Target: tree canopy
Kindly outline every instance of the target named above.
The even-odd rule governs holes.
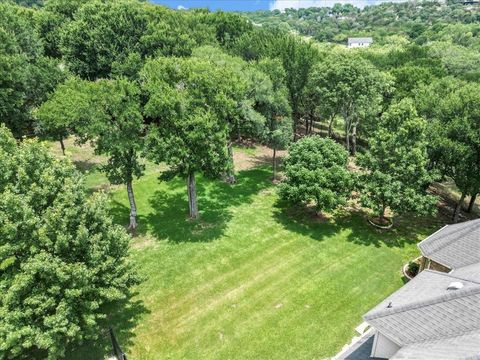
[[[285,199],[297,203],[314,203],[317,214],[335,209],[337,206],[345,204],[352,190],[354,175],[347,170],[348,154],[342,146],[329,139],[321,138],[317,136],[308,136],[298,141],[290,146],[289,153],[285,161],[285,172],[286,178],[280,185],[279,189],[280,195]]]
[[[88,196],[84,188],[82,177],[70,162],[53,158],[45,147],[38,142],[27,140],[18,145],[6,128],[1,125],[0,130],[0,193],[0,290],[0,356],[5,358],[20,357],[40,357],[53,359],[63,356],[68,345],[99,337],[99,321],[105,318],[105,305],[128,296],[130,286],[136,283],[136,277],[127,259],[129,237],[121,227],[112,223],[103,194]]]
[[[50,99],[41,106],[37,112],[40,127],[50,136],[58,137],[60,141],[74,128],[78,143],[91,142],[97,154],[109,156],[107,163],[101,167],[112,184],[126,184],[130,202],[130,229],[135,230],[137,224],[136,219],[136,208],[132,184],[134,177],[140,177],[143,173],[144,167],[139,158],[139,154],[143,149],[144,126],[140,98],[140,90],[136,84],[125,79],[109,80],[104,79],[93,82],[73,78],[58,87]]]
[[[151,121],[147,138],[147,156],[157,162],[166,162],[170,168],[170,174],[186,177],[189,197],[190,217],[195,218],[199,216],[196,196],[195,173],[201,173],[208,177],[218,177],[227,170],[229,162],[227,151],[228,125],[224,118],[237,107],[236,101],[231,96],[232,87],[228,86],[236,77],[226,68],[216,67],[214,63],[206,60],[173,58],[160,58],[147,62],[141,74],[144,88],[148,98],[145,108],[145,114]]]
[[[418,107],[425,117],[429,119],[430,144],[429,148],[432,165],[444,175],[453,179],[461,194],[460,200],[453,215],[453,221],[458,221],[460,209],[466,196],[469,195],[474,199],[480,191],[480,142],[480,113],[478,107],[480,99],[480,86],[476,83],[463,83],[451,78],[447,78],[433,83],[419,90],[417,97]]]
[[[331,133],[332,121],[340,114],[343,118],[345,130],[345,142],[347,150],[356,153],[357,129],[361,123],[380,113],[384,93],[389,92],[390,79],[384,74],[379,71],[367,60],[349,53],[339,53],[326,58],[313,69],[308,88],[308,94],[311,106],[318,106],[320,114],[329,121],[329,133]]]
[[[383,221],[387,207],[395,214],[411,213],[420,214],[428,214],[433,212],[437,199],[426,192],[427,188],[435,179],[435,173],[427,169],[428,160],[426,134],[426,121],[417,115],[412,99],[406,99],[394,104],[382,115],[381,124],[372,136],[369,149],[358,157],[358,163],[364,170],[359,182],[362,205],[373,210],[374,214]]]

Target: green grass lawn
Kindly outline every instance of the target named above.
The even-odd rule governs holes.
[[[439,224],[404,221],[394,231],[380,232],[368,225],[361,214],[339,212],[328,222],[320,221],[301,208],[290,208],[278,201],[269,168],[260,167],[239,172],[238,183],[232,186],[216,181],[197,179],[201,221],[187,221],[187,195],[184,181],[177,179],[167,182],[159,182],[157,174],[151,173],[135,183],[140,225],[138,235],[132,242],[132,257],[144,280],[136,289],[136,294],[125,307],[115,307],[116,313],[109,319],[130,359],[324,359],[333,355],[354,336],[354,328],[362,322],[361,315],[403,284],[400,268],[403,263],[419,254],[414,243],[437,228]],[[128,220],[126,189],[116,188],[110,191],[112,213],[119,224],[126,224]],[[102,359],[109,346],[109,337],[102,337],[93,349],[91,344],[76,352],[76,357],[83,359]]]

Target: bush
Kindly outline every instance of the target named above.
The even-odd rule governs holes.
[[[411,261],[410,261],[408,265],[408,271],[409,275],[413,277],[417,275],[419,271],[420,266],[417,262]]]
[[[279,189],[282,198],[297,203],[302,203],[314,202],[317,214],[322,210],[331,210],[342,204],[345,204],[351,192],[353,181],[353,174],[347,170],[348,153],[342,146],[329,139],[321,138],[317,136],[308,136],[291,145],[289,153],[284,162],[286,179],[280,184]]]

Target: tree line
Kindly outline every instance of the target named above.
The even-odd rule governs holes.
[[[415,43],[378,47],[357,52],[330,45],[321,45],[282,30],[254,27],[245,17],[231,13],[211,13],[204,10],[178,11],[135,1],[106,2],[102,1],[69,2],[50,0],[38,11],[4,3],[4,29],[11,46],[5,46],[7,65],[24,74],[26,69],[40,75],[23,74],[29,80],[17,87],[11,72],[7,78],[4,112],[4,119],[16,136],[35,134],[62,142],[65,137],[74,134],[78,143],[91,142],[96,152],[109,156],[103,169],[112,183],[126,185],[130,201],[130,230],[136,227],[136,209],[132,181],[143,174],[143,158],[168,164],[170,169],[163,177],[180,175],[186,179],[191,218],[199,217],[194,175],[199,172],[208,177],[223,177],[230,182],[235,182],[232,145],[235,140],[247,137],[269,145],[275,153],[303,134],[308,135],[326,127],[326,136],[338,138],[337,128],[340,122],[343,128],[343,142],[350,155],[356,156],[359,141],[367,148],[374,143],[383,125],[381,118],[390,108],[410,99],[416,112],[428,121],[428,171],[453,178],[465,198],[469,194],[473,200],[478,192],[477,177],[455,168],[459,164],[438,153],[454,153],[453,149],[439,151],[441,147],[449,146],[464,150],[465,169],[477,164],[476,137],[477,122],[475,113],[462,114],[468,120],[463,129],[474,134],[467,138],[445,130],[450,126],[457,128],[460,120],[432,111],[438,107],[426,99],[435,94],[436,82],[456,81],[460,89],[465,84],[475,87],[479,83],[466,75],[470,70],[455,75],[440,57],[432,57],[429,49]],[[453,91],[444,96],[456,97],[464,110],[476,99],[459,96]],[[16,65],[9,63],[10,58],[22,60]],[[21,30],[12,36],[13,25]],[[345,11],[359,13],[346,6]]]

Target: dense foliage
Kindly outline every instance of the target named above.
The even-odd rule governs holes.
[[[82,178],[72,164],[65,160],[54,159],[42,145],[35,141],[25,141],[18,145],[8,130],[2,125],[0,131],[0,298],[0,358],[23,358],[46,357],[54,359],[62,355],[69,344],[97,338],[100,334],[98,322],[105,317],[105,304],[127,297],[129,287],[136,282],[127,258],[129,237],[120,226],[112,224],[103,195],[88,196],[83,186]]]
[[[302,139],[293,144],[290,148],[289,154],[285,160],[285,174],[286,178],[280,185],[279,190],[282,197],[295,203],[314,203],[317,214],[323,211],[333,210],[338,206],[346,203],[352,189],[354,175],[347,170],[348,153],[342,146],[329,139],[324,139],[317,136],[311,136]]]
[[[430,145],[429,149],[432,166],[436,167],[445,175],[453,179],[460,191],[461,197],[453,216],[454,222],[458,220],[460,209],[466,196],[469,195],[472,199],[469,206],[469,211],[471,211],[476,197],[480,190],[480,110],[478,105],[480,101],[480,85],[476,83],[466,83],[457,81],[452,78],[446,78],[419,89],[417,99],[419,111],[429,120]]]
[[[387,207],[396,214],[407,213],[428,214],[433,212],[437,198],[424,192],[428,186],[435,178],[435,172],[427,170],[428,159],[427,155],[426,126],[426,121],[418,116],[411,99],[406,99],[394,104],[383,115],[380,120],[380,125],[376,131],[367,151],[359,156],[358,163],[365,171],[360,178],[360,189],[362,205],[371,209],[383,221]]]
[[[116,80],[101,80],[93,82],[71,78],[64,84],[60,85],[50,99],[43,104],[36,113],[38,120],[39,128],[48,136],[57,135],[64,151],[62,139],[70,132],[74,131],[77,136],[77,142],[81,144],[90,141],[94,148],[95,153],[108,156],[108,162],[101,167],[112,184],[126,184],[130,202],[130,230],[135,230],[137,224],[136,217],[136,207],[132,184],[134,177],[140,177],[143,173],[144,167],[139,158],[139,153],[142,149],[143,143],[143,119],[140,105],[139,90],[136,84],[124,79]]]
[[[201,172],[207,176],[220,176],[228,166],[228,158],[226,146],[229,125],[223,120],[235,107],[236,103],[230,94],[234,89],[234,74],[225,69],[215,67],[212,62],[204,60],[169,58],[148,61],[141,75],[149,99],[145,106],[145,114],[151,119],[152,123],[147,139],[148,156],[157,162],[165,162],[169,165],[171,174],[180,175],[187,179],[190,211],[190,217],[195,218],[199,216],[196,196],[195,173]]]
[[[303,35],[310,36],[319,41],[327,41],[345,43],[348,36],[356,35],[361,36],[372,36],[377,40],[387,41],[390,36],[404,35],[418,42],[423,43],[441,36],[445,37],[458,35],[449,28],[449,24],[475,24],[480,20],[480,15],[475,8],[463,4],[463,1],[451,0],[445,2],[441,1],[408,1],[397,3],[386,2],[375,6],[367,6],[362,9],[357,8],[350,4],[337,4],[332,7],[306,8],[296,9],[290,8],[282,12],[278,10],[270,11],[259,11],[247,14],[249,18],[256,23],[261,24],[265,27],[280,27],[297,31]]]
[[[33,131],[34,124],[31,110],[45,101],[48,93],[52,91],[58,83],[64,80],[65,76],[64,71],[58,60],[43,56],[43,43],[38,33],[31,30],[35,27],[34,12],[5,2],[0,2],[0,120],[11,129],[16,137]]]

